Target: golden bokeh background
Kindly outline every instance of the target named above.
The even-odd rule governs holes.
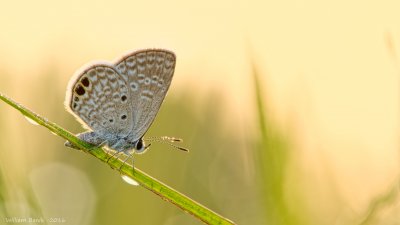
[[[179,136],[191,151],[188,155],[155,142],[147,154],[135,156],[135,165],[163,182],[239,224],[400,224],[399,180],[400,24],[399,3],[395,1],[368,2],[364,1],[178,1],[58,1],[42,0],[37,1],[2,1],[0,9],[0,91],[41,115],[75,133],[83,131],[80,125],[64,109],[65,90],[72,73],[91,60],[113,60],[130,50],[153,47],[170,49],[177,54],[177,68],[167,97],[147,136]],[[144,188],[131,186],[122,181],[118,173],[94,158],[63,146],[64,141],[41,127],[30,124],[16,111],[4,103],[0,103],[0,224],[9,224],[6,218],[63,218],[66,224],[202,224]]]

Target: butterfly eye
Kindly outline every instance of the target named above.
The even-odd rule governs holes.
[[[128,117],[126,115],[122,115],[121,118],[123,120],[124,120]]]
[[[139,139],[135,147],[138,151],[140,151],[144,149],[144,145],[142,139]]]

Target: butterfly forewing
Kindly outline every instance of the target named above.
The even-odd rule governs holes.
[[[166,50],[150,49],[135,52],[127,55],[116,63],[116,68],[125,80],[130,92],[131,98],[132,116],[133,120],[132,134],[135,139],[138,139],[142,137],[148,129],[154,120],[169,88],[172,78],[175,66],[175,55],[171,52]]]
[[[80,73],[72,81],[70,97],[68,102],[68,106],[75,115],[78,120],[80,119],[89,127],[93,130],[100,133],[112,133],[124,135],[127,135],[131,130],[133,118],[130,112],[132,107],[131,105],[129,88],[123,78],[113,66],[104,64],[95,64],[85,69]]]

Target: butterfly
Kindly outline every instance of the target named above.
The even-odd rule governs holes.
[[[119,153],[121,152],[131,156],[130,152],[142,153],[151,145],[145,145],[143,137],[153,122],[157,114],[171,84],[177,58],[173,52],[162,49],[145,49],[129,53],[114,63],[95,63],[80,70],[70,81],[67,91],[65,104],[67,108],[89,131],[78,134],[78,138],[96,146],[107,146]],[[148,140],[175,142],[181,140],[169,137],[162,137]],[[73,148],[79,148],[68,141],[64,145]],[[181,150],[187,151],[187,149],[172,145]]]

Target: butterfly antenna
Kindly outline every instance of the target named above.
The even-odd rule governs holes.
[[[177,149],[183,151],[189,152],[189,149],[182,147],[178,146],[172,143],[179,142],[183,142],[183,140],[179,138],[164,136],[161,137],[150,137],[143,139],[146,141],[151,141],[165,143],[171,146],[172,147]]]

